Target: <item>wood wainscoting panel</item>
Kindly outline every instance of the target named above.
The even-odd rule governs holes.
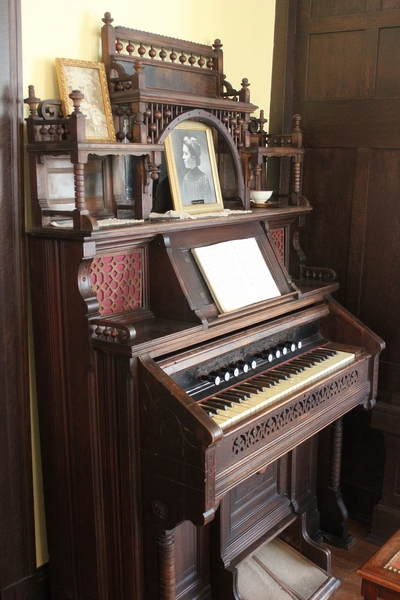
[[[284,129],[293,114],[301,114],[305,149],[303,192],[314,208],[310,216],[311,226],[303,229],[300,242],[310,264],[317,262],[336,271],[341,286],[335,298],[386,340],[386,349],[380,357],[380,397],[388,401],[400,391],[400,314],[397,308],[400,291],[400,280],[397,275],[399,254],[398,234],[400,222],[398,195],[400,186],[400,140],[399,83],[400,61],[394,50],[400,37],[400,0],[311,0],[283,0],[277,4],[275,46],[270,123],[271,130]],[[366,420],[356,417],[360,424],[360,442],[353,456],[343,456],[343,487],[347,492],[347,506],[352,514],[358,514],[360,493],[363,494],[364,520],[370,520],[379,494],[383,473],[377,474],[374,467],[383,461],[367,462],[364,442],[374,445],[373,454],[384,458],[383,436],[371,436]],[[352,437],[352,419],[345,419],[345,436]],[[355,482],[352,476],[356,472],[362,474],[363,481]],[[360,471],[360,463],[367,468]]]

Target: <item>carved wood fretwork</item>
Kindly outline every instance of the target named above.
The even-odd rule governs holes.
[[[269,415],[267,419],[248,430],[243,432],[236,438],[232,442],[232,456],[236,456],[256,445],[263,443],[272,435],[274,435],[289,426],[303,415],[314,411],[337,395],[345,392],[357,385],[359,373],[357,369],[354,370],[335,380],[327,385],[317,387],[310,393],[305,395],[300,399]]]

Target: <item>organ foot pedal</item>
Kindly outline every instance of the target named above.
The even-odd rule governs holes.
[[[271,599],[278,600],[323,600],[329,597],[340,584],[339,580],[333,577],[329,573],[317,566],[279,538],[264,543],[237,565],[237,589],[242,600],[267,600]]]

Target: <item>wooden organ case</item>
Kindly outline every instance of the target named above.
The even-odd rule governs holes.
[[[350,544],[340,486],[341,417],[357,405],[372,406],[376,394],[378,357],[384,343],[330,297],[337,287],[332,271],[308,267],[299,244],[299,231],[312,207],[301,194],[302,141],[299,116],[294,117],[292,132],[274,136],[264,132],[264,118],[255,119],[246,79],[238,92],[224,79],[220,41],[209,47],[113,25],[107,12],[102,30],[103,60],[106,66],[116,133],[116,143],[87,143],[79,95],[73,92],[74,110],[70,116],[62,115],[59,100],[40,101],[29,87],[28,148],[32,197],[32,223],[29,240],[35,355],[52,594],[53,599],[133,600],[257,597],[242,588],[237,566],[256,548],[278,537],[329,572],[329,551],[321,547],[322,533],[345,545]],[[211,126],[226,214],[193,219],[159,217],[171,208],[168,195],[156,192],[163,166],[164,141],[174,127],[190,118]],[[227,313],[220,313],[190,249],[241,239],[254,239],[279,289],[279,296]],[[280,190],[279,203],[264,209],[250,209],[249,189],[265,187],[265,163],[271,156],[290,161],[292,174],[288,189]],[[296,364],[301,367],[298,382],[279,387]],[[323,598],[337,584],[329,575],[317,598]],[[342,363],[329,363],[337,353],[349,357]],[[224,408],[214,408],[225,399]]]

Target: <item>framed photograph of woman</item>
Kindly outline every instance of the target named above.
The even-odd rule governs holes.
[[[81,106],[81,111],[86,117],[86,141],[91,142],[115,142],[116,139],[108,90],[104,64],[93,62],[60,58],[56,58],[56,69],[64,116],[71,114],[73,110],[73,104],[68,95],[74,90],[80,90],[84,96]]]
[[[167,168],[173,203],[175,210],[193,214],[220,211],[224,210],[217,168],[211,128],[202,122],[188,120],[178,124],[169,134],[165,140],[165,151]]]

